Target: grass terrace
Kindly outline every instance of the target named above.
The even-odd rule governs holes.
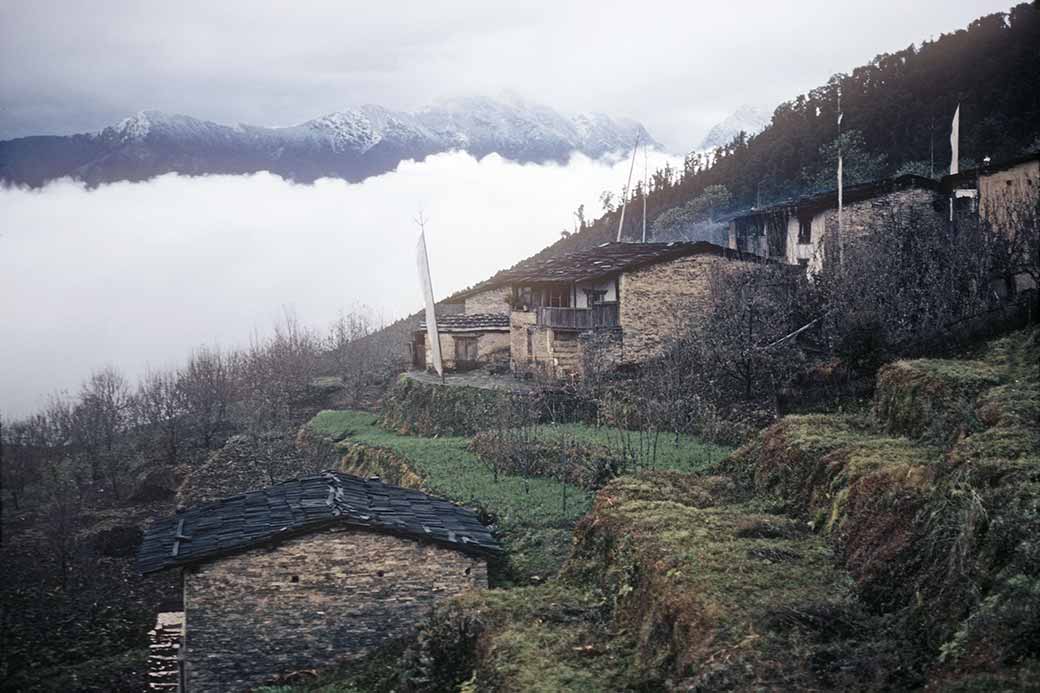
[[[307,424],[311,431],[334,442],[346,456],[344,462],[354,453],[388,451],[405,463],[424,489],[463,504],[481,508],[496,518],[498,533],[509,555],[509,579],[521,582],[539,581],[555,573],[569,554],[573,526],[590,508],[593,494],[588,490],[550,478],[496,473],[469,450],[470,438],[462,436],[421,437],[394,433],[381,428],[377,415],[353,410],[322,411]],[[673,436],[662,434],[658,442],[657,468],[689,472],[707,469],[731,451],[727,448],[703,443],[694,437],[680,436],[677,445]],[[609,448],[618,446],[619,431],[578,424],[538,426],[534,436],[548,440],[563,437]],[[390,475],[380,474],[390,481]]]

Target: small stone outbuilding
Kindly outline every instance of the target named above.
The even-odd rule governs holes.
[[[440,341],[443,367],[450,371],[464,371],[484,367],[508,367],[509,357],[509,315],[504,313],[477,313],[473,314],[450,314],[437,317],[438,337]],[[422,345],[424,352],[414,365],[421,370],[432,364],[433,359],[430,346],[427,342],[427,327],[424,319],[419,325],[415,335],[415,343]]]
[[[437,304],[436,312],[438,333],[443,367],[449,371],[463,371],[478,368],[509,369],[509,318],[508,289],[482,285],[456,294]],[[432,349],[428,341],[426,321],[422,320],[416,325],[411,344],[414,368],[421,370],[433,369]]]
[[[487,559],[500,551],[498,542],[472,511],[427,494],[345,474],[328,472],[316,476],[293,480],[252,492],[196,506],[149,527],[137,556],[141,573],[181,569],[184,607],[184,629],[178,657],[180,691],[194,693],[247,690],[285,673],[320,668],[365,655],[391,640],[408,635],[438,600],[487,585]]]

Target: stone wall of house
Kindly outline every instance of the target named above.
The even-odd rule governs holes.
[[[982,216],[989,219],[996,228],[1008,230],[1012,227],[1015,217],[1030,209],[1035,209],[1037,198],[1040,193],[1040,160],[1034,159],[1005,169],[982,174],[978,179],[979,210]]]
[[[488,332],[481,335],[478,341],[478,359],[483,363],[497,366],[501,365],[508,366],[510,355],[510,332]]]
[[[511,365],[514,370],[523,370],[531,359],[528,347],[528,329],[534,327],[536,320],[536,314],[532,311],[511,311],[510,316],[510,339]],[[534,341],[532,337],[532,347]]]
[[[219,559],[186,571],[184,578],[184,602],[186,623],[185,654],[187,693],[221,693],[245,690],[263,683],[281,673],[327,666],[366,655],[387,641],[409,634],[437,600],[487,585],[486,561],[439,545],[379,533],[338,528]]]
[[[511,366],[513,372],[536,371],[549,376],[562,378],[580,373],[581,361],[581,346],[576,332],[568,331],[557,331],[551,328],[536,326],[536,313],[532,311],[512,311],[511,316],[510,348]]]
[[[715,266],[725,269],[749,265],[743,261],[726,259],[715,255],[694,255],[624,273],[621,278],[619,315],[623,341],[622,360],[626,363],[640,362],[660,354],[667,340],[705,308],[709,290],[709,271]]]
[[[510,309],[506,299],[512,294],[509,286],[490,289],[465,298],[465,314],[469,315],[481,313],[507,313]]]
[[[497,365],[509,364],[510,334],[504,331],[499,332],[464,332],[452,333],[440,332],[438,336],[441,345],[442,363],[446,370],[453,370],[457,367],[455,343],[456,338],[477,338],[477,359],[482,363]],[[432,351],[427,341],[426,350],[426,363],[432,365]]]
[[[600,329],[581,333],[579,337],[580,350],[579,355],[579,376],[584,377],[607,372],[619,366],[623,361],[623,333],[621,329]]]
[[[924,216],[935,215],[942,217],[946,208],[941,196],[938,192],[914,188],[894,192],[845,205],[843,209],[842,227],[846,238],[853,237],[867,233],[872,225],[879,223],[892,214],[903,215],[914,213]],[[828,251],[824,245],[826,237],[838,232],[837,207],[818,212],[817,217],[823,220],[823,232],[817,235],[818,221],[814,219],[813,232],[814,254],[826,260]]]

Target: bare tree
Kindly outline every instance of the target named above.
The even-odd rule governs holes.
[[[718,384],[723,390],[728,389],[748,400],[757,395],[767,394],[775,398],[801,359],[794,343],[778,341],[797,327],[801,313],[801,277],[788,266],[764,264],[743,268],[715,266],[709,272],[709,304],[703,321],[695,327],[697,340],[703,350],[701,361],[705,367],[713,369],[719,376]]]
[[[42,530],[46,541],[45,545],[57,565],[62,589],[66,589],[79,546],[76,535],[79,527],[82,502],[71,459],[52,460],[46,465],[43,475],[43,487],[46,503],[43,513]]]
[[[956,320],[983,310],[993,298],[990,282],[994,269],[994,233],[980,233],[977,217],[961,218],[951,223],[932,213],[894,205],[877,213],[862,233],[845,239],[845,263],[824,262],[822,270],[814,276],[816,300],[825,318],[822,327],[828,346],[850,363],[863,361],[876,362],[871,353],[899,352],[899,345],[936,331]],[[832,246],[824,249],[829,255]]]
[[[238,368],[238,358],[233,354],[225,353],[219,350],[202,347],[191,354],[186,366],[178,372],[176,386],[182,396],[188,422],[200,437],[204,448],[212,448],[217,434],[228,420],[229,410],[235,398],[237,389],[236,376]]]
[[[1020,278],[1027,278],[1034,288],[1040,286],[1040,194],[1032,187],[1030,192],[1007,190],[988,200],[986,205],[980,210],[977,233],[982,236],[981,242],[989,249],[993,274],[1004,282],[1006,294],[1015,294]]]
[[[158,435],[168,463],[172,465],[176,464],[182,431],[185,425],[187,410],[185,393],[178,383],[177,375],[169,371],[148,371],[139,384],[135,401],[137,416]]]
[[[67,424],[74,450],[86,458],[91,470],[92,479],[96,481],[103,478],[108,482],[114,496],[118,499],[120,486],[127,463],[127,455],[117,448],[121,437],[127,430],[131,418],[133,401],[126,378],[112,366],[93,372],[81,388],[76,402],[72,406]]]
[[[355,406],[360,403],[371,380],[381,378],[385,373],[392,354],[387,334],[383,331],[384,325],[374,317],[370,310],[364,307],[359,307],[347,313],[342,313],[330,327],[325,346],[332,359],[337,373],[342,379],[350,394],[352,402]]]
[[[306,395],[313,379],[317,375],[320,358],[319,340],[311,330],[302,327],[294,314],[287,310],[269,337],[254,336],[243,358],[242,371],[243,398],[266,402],[266,406],[288,406],[303,399]]]
[[[39,478],[44,464],[50,455],[50,450],[48,445],[46,417],[42,414],[36,414],[26,419],[5,423],[0,419],[0,469],[2,473],[3,486],[10,494],[15,510],[20,509],[20,505],[28,485]]]

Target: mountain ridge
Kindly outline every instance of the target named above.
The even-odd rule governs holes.
[[[727,145],[742,131],[749,137],[759,133],[768,125],[772,117],[772,113],[768,108],[744,104],[710,129],[700,145],[700,150],[710,150]]]
[[[422,158],[445,151],[462,150],[480,158],[492,153],[524,163],[564,162],[574,151],[595,158],[627,149],[638,133],[641,140],[659,146],[639,122],[598,113],[566,116],[546,106],[513,99],[507,102],[479,96],[442,100],[413,113],[369,105],[328,113],[296,125],[271,127],[243,124],[227,125],[182,114],[145,109],[97,132],[68,135],[29,136],[0,142],[0,181],[36,187],[66,175],[94,185],[124,180],[143,180],[170,172],[193,175],[250,173],[265,170],[299,182],[310,182],[323,177],[342,178],[353,182],[394,169],[401,160]]]

